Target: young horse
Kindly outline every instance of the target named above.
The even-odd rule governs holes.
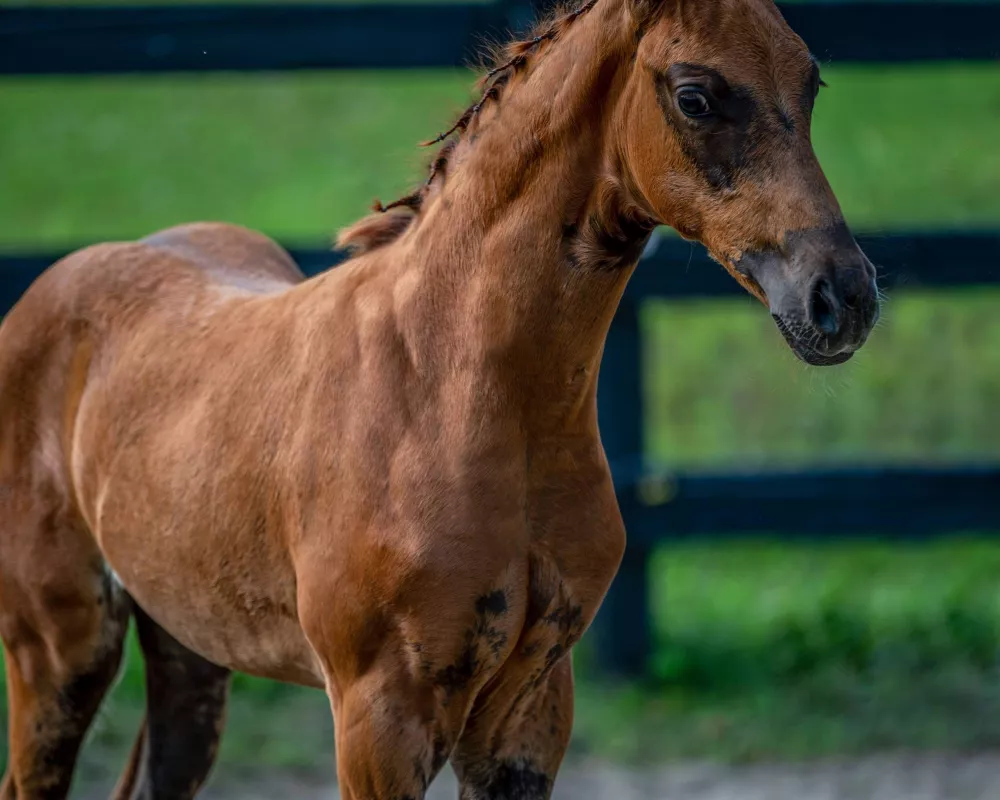
[[[64,798],[82,737],[118,668],[127,620],[134,615],[147,664],[148,712],[117,798],[193,797],[214,761],[231,669],[326,689],[333,706],[341,792],[350,800],[418,799],[448,758],[467,799],[546,799],[570,737],[573,686],[569,651],[590,624],[623,556],[625,534],[597,427],[595,395],[603,342],[627,280],[653,227],[663,223],[703,243],[740,283],[766,303],[790,346],[809,364],[843,363],[863,343],[878,313],[873,269],[854,242],[810,146],[810,115],[820,83],[817,65],[769,0],[593,0],[507,48],[419,191],[346,231],[341,241],[358,252],[346,265],[306,282],[284,251],[262,236],[233,226],[200,224],[164,231],[140,242],[99,245],[68,256],[36,281],[0,329],[0,620],[10,692],[10,761],[2,798]]]

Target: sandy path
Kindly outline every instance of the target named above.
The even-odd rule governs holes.
[[[973,756],[889,756],[860,760],[801,765],[769,765],[738,767],[710,765],[683,765],[643,770],[585,764],[567,765],[558,781],[553,800],[1000,800],[1000,754]],[[206,800],[328,800],[337,797],[334,787],[287,778],[277,777],[241,785],[218,785],[201,795]],[[455,800],[458,791],[450,770],[434,784],[427,800]],[[96,793],[86,800],[96,800]]]

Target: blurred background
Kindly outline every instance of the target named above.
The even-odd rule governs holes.
[[[794,360],[767,314],[700,253],[664,231],[640,266],[608,348],[620,357],[601,383],[602,420],[634,545],[600,621],[576,654],[580,698],[569,770],[605,769],[627,781],[665,763],[781,764],[910,752],[926,765],[934,753],[984,753],[1000,747],[1000,477],[1000,332],[1000,4],[894,3],[865,3],[786,6],[788,17],[822,61],[825,82],[812,125],[816,151],[851,225],[878,254],[888,295],[880,326],[863,352],[843,367],[815,371]],[[195,1],[159,6],[194,15],[93,26],[68,8],[85,2],[0,2],[0,293],[4,312],[36,272],[58,254],[95,241],[136,237],[186,220],[226,220],[259,229],[300,252],[312,271],[336,262],[327,247],[337,228],[364,215],[373,197],[389,200],[406,193],[423,172],[428,155],[415,145],[446,127],[471,97],[476,37],[528,19],[530,7],[407,4],[375,13],[307,18],[315,33],[278,53],[289,17],[242,18],[276,49],[247,51],[246,41],[217,51],[239,10],[217,2],[215,19],[201,16]],[[251,797],[248,780],[267,774],[272,797],[306,797],[332,779],[332,727],[322,694],[237,676],[216,786],[218,796]],[[137,728],[143,699],[141,658],[133,647],[120,683],[94,729],[78,778],[81,795],[99,797],[118,771]],[[703,797],[661,778],[636,791],[635,797]],[[350,54],[378,38],[392,46],[371,64]],[[338,31],[324,56],[310,55],[325,23]],[[259,68],[192,72],[202,41],[211,66]],[[985,765],[981,787],[1000,786],[1000,760]],[[846,789],[829,797],[910,797]],[[933,798],[988,797],[944,788]],[[595,797],[625,797],[624,789],[602,789]],[[6,729],[0,735],[0,768],[6,758]],[[786,797],[773,787],[759,797]]]

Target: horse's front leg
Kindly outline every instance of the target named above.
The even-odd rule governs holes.
[[[535,600],[528,612],[525,627],[516,646],[496,676],[477,697],[451,759],[460,783],[460,800],[548,800],[569,743],[573,720],[574,685],[570,651],[582,636],[596,610],[598,596],[593,592],[581,603],[545,558],[532,561],[531,593]]]
[[[303,627],[323,666],[334,715],[339,786],[343,800],[420,800],[456,745],[476,696],[510,653],[523,624],[525,599],[516,582],[524,583],[522,567],[489,571],[493,578],[463,576],[464,580],[416,582],[405,598],[389,605],[372,596],[373,580],[361,587],[342,579],[324,582],[312,596],[308,586],[300,588]]]
[[[427,686],[414,681],[412,675],[397,663],[379,663],[369,674],[341,690],[334,689],[330,691],[335,723],[337,771],[342,800],[423,800],[427,788],[442,767],[454,744],[459,723],[436,707],[436,699]]]
[[[501,681],[496,692],[486,692],[478,701],[451,759],[460,783],[460,800],[549,800],[555,779],[569,743],[573,718],[573,678],[570,658],[568,653],[555,663],[540,679],[536,678],[518,686]]]

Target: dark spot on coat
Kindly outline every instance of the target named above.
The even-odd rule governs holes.
[[[524,645],[521,652],[524,657],[530,657],[538,653],[541,648],[541,643],[537,641],[533,641]]]
[[[483,615],[488,614],[499,615],[505,613],[508,607],[506,595],[503,590],[498,589],[480,597],[476,602],[476,610],[478,614]]]
[[[564,634],[572,634],[578,632],[582,632],[583,626],[583,611],[581,605],[570,605],[566,604],[557,608],[543,618],[544,622],[557,626],[560,632]]]
[[[458,662],[437,671],[434,681],[436,685],[445,690],[447,698],[466,688],[478,672],[480,664],[478,657],[478,643],[473,639],[468,637]]]
[[[467,688],[472,681],[481,674],[486,665],[488,657],[492,657],[492,661],[498,663],[508,642],[508,634],[495,624],[495,620],[507,612],[507,601],[505,593],[499,589],[479,598],[476,602],[476,619],[474,625],[466,633],[461,654],[455,663],[438,670],[434,678],[435,684],[445,690],[446,698],[450,699],[454,694]]]
[[[461,800],[488,798],[492,800],[544,800],[549,797],[552,787],[552,778],[526,761],[501,761],[473,777],[467,775],[460,796]]]
[[[567,651],[567,648],[560,644],[555,644],[546,652],[545,666],[544,670],[546,674]]]

